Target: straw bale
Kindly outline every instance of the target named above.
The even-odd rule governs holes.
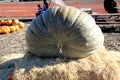
[[[120,78],[120,52],[112,51],[108,51],[103,47],[98,52],[91,55],[85,58],[79,59],[69,59],[51,58],[41,58],[33,55],[29,53],[28,53],[24,56],[22,60],[17,66],[17,67],[14,72],[14,80],[119,80]]]

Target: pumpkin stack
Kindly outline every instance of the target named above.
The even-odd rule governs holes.
[[[0,34],[7,34],[13,32],[20,30],[19,29],[24,27],[24,23],[18,20],[19,19],[15,19],[13,20],[9,19],[7,20],[0,20]]]

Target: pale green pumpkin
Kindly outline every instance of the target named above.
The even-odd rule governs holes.
[[[86,13],[81,11],[78,9],[73,7],[67,6],[61,7],[54,7],[48,10],[44,13],[33,20],[30,25],[27,31],[26,32],[26,40],[28,49],[31,53],[41,57],[57,57],[62,56],[68,58],[80,58],[85,57],[99,50],[103,45],[104,41],[104,37],[102,32],[100,28],[96,25],[95,21],[91,16]]]

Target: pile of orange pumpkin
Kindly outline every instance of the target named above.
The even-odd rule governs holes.
[[[14,20],[9,19],[7,20],[0,20],[0,34],[6,34],[14,32],[19,30],[25,26],[23,22],[19,21],[19,19],[12,19]]]

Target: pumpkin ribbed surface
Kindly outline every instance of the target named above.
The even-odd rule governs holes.
[[[28,50],[29,51],[34,54],[41,57],[57,57],[61,56],[69,58],[80,58],[85,57],[93,53],[94,53],[102,47],[104,42],[104,37],[102,32],[100,28],[96,25],[95,21],[91,16],[86,13],[81,11],[78,9],[73,7],[67,6],[61,7],[54,7],[48,10],[44,13],[40,15],[32,21],[29,27],[26,32],[26,39]]]

